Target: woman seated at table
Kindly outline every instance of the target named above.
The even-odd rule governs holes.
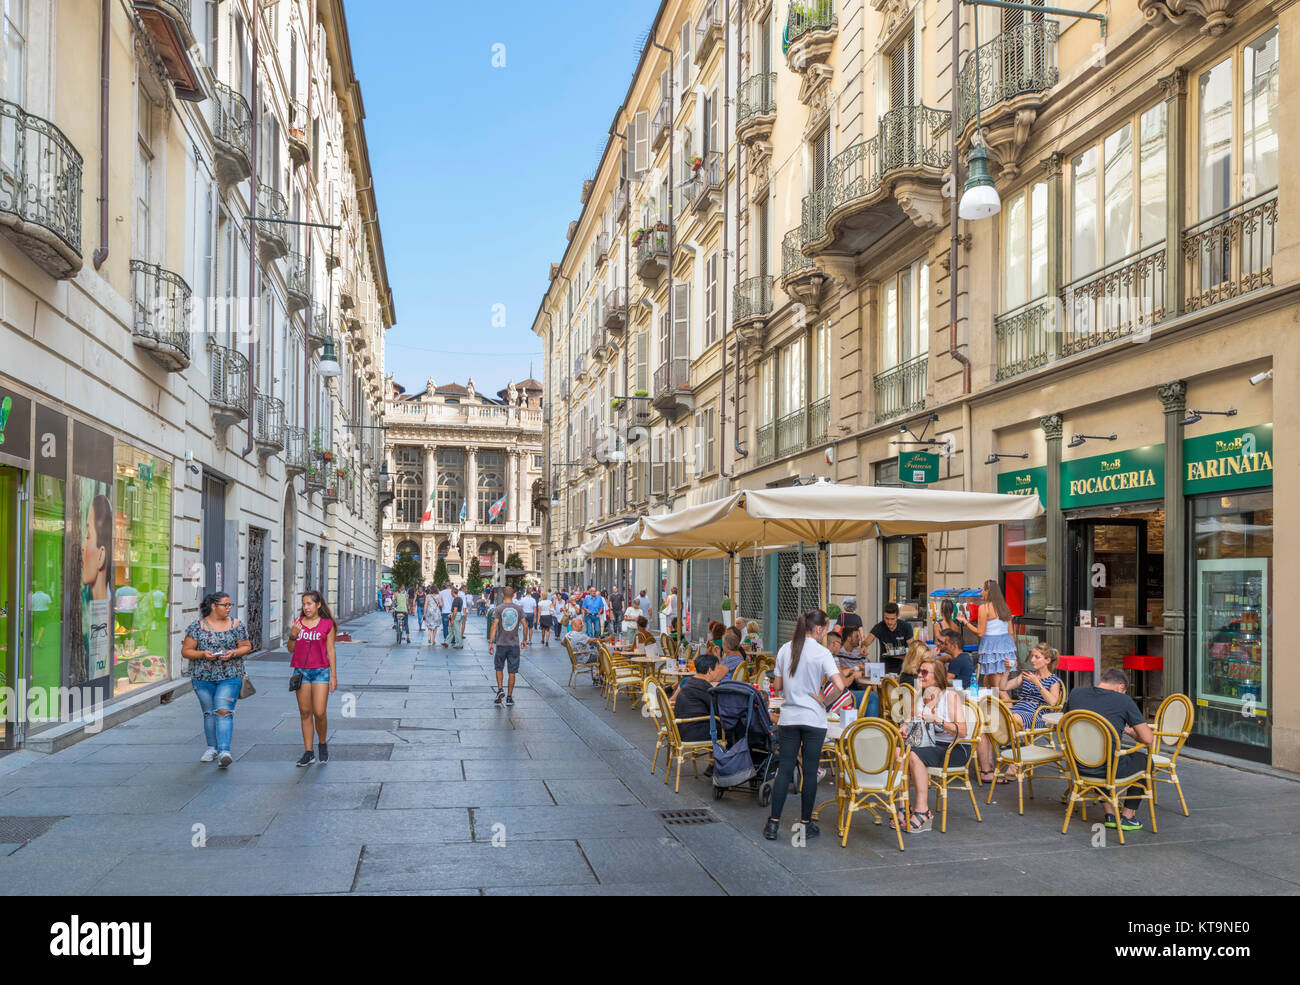
[[[1021,727],[1031,727],[1036,711],[1043,705],[1054,705],[1060,700],[1063,684],[1054,673],[1059,655],[1057,651],[1043,642],[1033,648],[1029,656],[1030,668],[1019,672],[1015,672],[1015,662],[1010,657],[1006,660],[1008,675],[1004,680],[1002,686],[1004,690],[1010,690],[1018,686],[1020,690],[1019,699],[1011,706],[1011,713],[1019,720]]]
[[[908,816],[907,831],[917,833],[931,830],[933,813],[928,807],[928,767],[942,767],[945,756],[954,740],[966,737],[967,721],[957,694],[949,688],[946,669],[942,661],[932,656],[921,660],[917,673],[917,688],[920,696],[914,714],[903,722],[900,729],[913,744],[909,752],[907,766],[912,778],[913,802]],[[951,750],[948,766],[962,766],[969,761],[969,746],[963,745]]]
[[[919,640],[914,639],[909,645],[899,676],[899,682],[916,686],[917,674],[923,660],[932,656],[932,652],[926,644]]]
[[[741,633],[742,644],[748,649],[761,652],[763,645],[761,634],[761,628],[758,622],[751,620],[745,625],[743,634]]]
[[[636,631],[634,641],[634,646],[642,647],[649,644],[656,642],[655,638],[650,632],[648,628],[648,620],[646,616],[642,615],[636,619]]]
[[[733,629],[724,631],[721,643],[721,659],[728,669],[727,677],[729,680],[736,667],[747,659],[741,647],[740,638]]]
[[[728,630],[722,622],[715,620],[709,622],[708,633],[708,642],[706,648],[706,652],[710,652],[721,658],[722,650],[723,634]]]

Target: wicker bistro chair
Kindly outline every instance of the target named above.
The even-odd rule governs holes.
[[[752,665],[747,661],[742,661],[732,672],[730,680],[742,683],[749,683],[749,676]]]
[[[1056,730],[1046,725],[1043,720],[1043,716],[1050,713],[1059,713],[1065,710],[1066,700],[1068,695],[1064,680],[1062,678],[1058,700],[1055,704],[1042,703],[1034,712],[1029,727],[1036,731],[1041,730],[1048,733],[1050,740],[1054,743],[1057,735]]]
[[[861,718],[850,724],[836,746],[842,763],[837,771],[836,794],[839,807],[838,826],[842,847],[846,846],[853,814],[860,809],[868,809],[877,825],[881,823],[876,810],[883,809],[891,819],[900,851],[904,850],[898,802],[906,797],[906,763],[908,748],[893,723],[882,718]]]
[[[1048,729],[1022,729],[1004,702],[994,699],[981,699],[980,713],[988,717],[988,734],[993,743],[996,753],[993,773],[999,777],[1006,766],[1015,774],[1018,790],[1019,814],[1024,815],[1024,781],[1028,781],[1029,797],[1033,798],[1032,778],[1037,769],[1050,765],[1060,771],[1064,752],[1056,747],[1037,745],[1034,740],[1054,730]],[[996,779],[990,786],[987,802],[991,804],[996,784]]]
[[[916,703],[916,690],[912,685],[898,682],[886,677],[881,686],[881,713],[896,725],[900,724],[906,719],[912,716]]]
[[[571,664],[571,671],[568,686],[573,687],[579,675],[586,673],[590,675],[592,683],[596,684],[599,671],[599,663],[584,664],[578,658],[571,644],[567,638],[562,638],[561,642],[567,653]]]
[[[606,707],[615,712],[619,692],[638,696],[642,690],[642,680],[639,674],[625,666],[614,664],[607,648],[598,645],[597,649],[604,685]]]
[[[665,656],[676,659],[678,649],[676,640],[669,634],[661,632],[658,638],[661,653]]]
[[[941,832],[946,832],[946,821],[948,806],[948,790],[950,786],[966,789],[970,797],[977,822],[982,821],[970,777],[969,760],[975,760],[979,737],[983,732],[983,717],[978,706],[972,701],[962,701],[961,706],[965,715],[966,733],[949,744],[941,767],[928,767],[927,772],[933,785],[939,790],[941,809]],[[953,750],[959,746],[965,746],[969,752],[968,761],[959,766],[949,764]]]
[[[1189,813],[1176,772],[1176,761],[1183,745],[1189,737],[1194,719],[1194,710],[1191,700],[1185,694],[1175,693],[1166,697],[1159,707],[1156,715],[1154,732],[1156,740],[1152,758],[1152,775],[1155,782],[1168,782],[1173,784],[1177,793],[1185,816]],[[1156,806],[1156,788],[1152,786],[1152,807]]]
[[[1086,804],[1089,800],[1110,805],[1117,819],[1121,812],[1122,791],[1131,786],[1141,786],[1145,789],[1140,798],[1151,801],[1151,826],[1153,834],[1157,832],[1154,794],[1153,757],[1149,755],[1143,769],[1125,762],[1124,757],[1140,751],[1151,751],[1148,746],[1140,744],[1128,749],[1119,749],[1119,739],[1114,729],[1106,719],[1094,712],[1083,710],[1069,711],[1059,726],[1065,748],[1065,758],[1071,777],[1068,806],[1062,833],[1067,833],[1075,804],[1080,804],[1082,819],[1086,821]],[[1084,775],[1079,767],[1105,768],[1105,775],[1101,777]],[[1123,825],[1117,825],[1120,844],[1124,844]]]
[[[683,762],[690,761],[694,774],[698,778],[698,761],[712,759],[712,741],[708,739],[693,741],[683,741],[678,727],[683,724],[709,720],[709,715],[682,719],[674,717],[672,705],[662,687],[654,682],[648,682],[647,689],[653,688],[653,700],[662,713],[665,744],[668,752],[665,779],[666,784],[675,761],[677,766],[673,792],[679,792],[680,775]]]
[[[655,751],[652,760],[651,774],[655,774],[657,767],[657,760],[661,750],[669,743],[666,718],[670,717],[672,709],[670,705],[661,705],[659,699],[664,690],[652,679],[647,678],[643,685],[642,701],[644,714],[653,720],[657,730]]]

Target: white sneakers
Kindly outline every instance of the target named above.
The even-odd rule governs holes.
[[[200,762],[207,763],[215,761],[217,758],[217,751],[215,748],[209,747],[200,758]]]

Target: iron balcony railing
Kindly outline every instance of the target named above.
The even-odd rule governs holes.
[[[690,186],[690,200],[693,208],[698,209],[707,204],[711,193],[720,191],[722,187],[722,154],[717,151],[712,151],[704,155],[702,165],[695,173]]]
[[[774,279],[771,275],[747,278],[736,285],[733,292],[733,324],[752,319],[764,317],[773,311],[773,287]]]
[[[589,347],[589,354],[593,361],[598,360],[603,357],[605,350],[604,332],[598,329],[593,332]]]
[[[180,275],[142,260],[131,260],[130,267],[132,279],[133,323],[133,341],[146,350],[163,366],[173,371],[186,368],[190,365],[191,290]]]
[[[301,427],[287,426],[284,430],[284,446],[282,457],[286,473],[289,477],[306,472],[310,464],[309,447],[306,429]]]
[[[258,238],[263,250],[271,257],[283,256],[290,250],[286,224],[281,221],[258,222]],[[284,196],[272,187],[260,182],[257,186],[256,205],[259,219],[287,220],[288,216],[288,208]]]
[[[1051,297],[1033,301],[997,317],[995,321],[995,341],[997,362],[996,381],[1002,381],[1043,366],[1057,358],[1059,337],[1056,326],[1057,298]]]
[[[239,419],[246,417],[248,404],[249,366],[247,358],[237,350],[212,343],[210,347],[210,404],[218,410],[227,412]]]
[[[737,127],[741,126],[754,117],[767,116],[774,114],[776,110],[775,92],[777,73],[773,72],[752,75],[739,86],[737,98]]]
[[[656,277],[666,267],[668,254],[668,232],[653,227],[645,228],[636,248],[638,272],[642,277]]]
[[[668,136],[670,132],[673,114],[670,97],[663,97],[657,108],[652,122],[651,133],[652,149],[657,150]]]
[[[311,307],[311,316],[308,322],[308,341],[313,351],[323,347],[327,339],[331,337],[332,332],[330,324],[328,311],[323,303],[313,303]]]
[[[723,23],[718,0],[707,0],[703,10],[696,23],[694,56],[696,64],[701,64],[706,60],[716,43],[723,38]]]
[[[803,197],[801,208],[800,246],[820,240],[825,236],[828,215],[830,210],[831,194],[832,189],[828,186],[824,186]]]
[[[816,445],[826,441],[829,435],[830,405],[829,395],[814,402],[809,409],[809,445]]]
[[[327,504],[340,502],[342,478],[338,475],[337,463],[339,459],[336,453],[334,462],[324,463],[323,486],[323,502]]]
[[[229,184],[242,180],[251,173],[251,110],[248,103],[240,93],[220,82],[215,82],[213,93],[213,135],[216,146],[219,173],[225,182]]]
[[[688,357],[677,357],[662,362],[655,372],[653,380],[655,397],[671,394],[680,386],[689,385],[689,369],[690,361]]]
[[[923,409],[928,385],[928,354],[923,354],[876,375],[873,380],[875,402],[874,411],[876,420],[881,421]]]
[[[582,378],[586,370],[586,355],[580,352],[574,359],[573,374],[575,378]]]
[[[602,232],[597,235],[595,243],[595,256],[597,265],[603,262],[608,258],[609,250],[609,236],[607,232]]]
[[[627,288],[614,288],[606,292],[604,304],[604,325],[606,329],[613,331],[620,331],[625,327],[627,316]]]
[[[877,136],[880,156],[879,175],[883,177],[901,169],[925,167],[940,169],[949,166],[951,151],[946,135],[951,120],[951,112],[919,104],[891,109],[881,117]]]
[[[1274,283],[1272,263],[1275,248],[1278,217],[1278,190],[1272,188],[1184,229],[1182,242],[1185,282],[1185,306],[1188,311],[1196,311]]]
[[[305,479],[305,491],[309,493],[323,490],[325,486],[325,473],[329,465],[318,459],[311,459],[303,472]]]
[[[355,280],[350,269],[345,268],[340,272],[339,283],[339,305],[341,309],[346,310],[353,308],[356,300],[356,293]]]
[[[775,460],[775,424],[770,422],[758,427],[756,433],[757,461],[759,465],[767,464]]]
[[[833,0],[793,0],[789,5],[783,48],[787,47],[807,33],[816,30],[828,30],[837,26],[837,20]]]
[[[802,232],[800,228],[790,230],[785,234],[782,244],[782,280],[789,279],[805,272],[810,272],[817,269],[814,261],[803,253],[801,248],[802,238]]]
[[[804,408],[800,408],[777,419],[776,424],[776,456],[781,457],[802,450],[806,444],[806,420]]]
[[[79,257],[81,247],[82,156],[58,127],[45,119],[27,113],[16,103],[0,98],[0,212],[10,213],[25,223],[31,223],[55,235]],[[6,223],[5,234],[18,239],[25,252],[32,253],[40,238],[27,233],[14,234]],[[48,270],[48,265],[34,256]]]
[[[613,203],[614,212],[616,221],[620,221],[626,216],[628,205],[628,192],[626,184],[622,184],[614,191]]]
[[[1061,355],[1066,356],[1098,347],[1114,340],[1148,332],[1153,325],[1163,320],[1165,313],[1165,284],[1166,252],[1164,243],[1160,242],[1135,252],[1065,286],[1062,292],[1064,323],[1060,349]]]
[[[287,306],[291,313],[307,306],[311,299],[311,267],[307,257],[295,252],[290,252],[287,256],[285,271]]]
[[[1026,94],[1045,92],[1058,83],[1057,49],[1060,25],[1058,21],[1043,19],[1022,22],[983,44],[972,54],[967,56],[959,76],[957,96],[957,126],[959,133],[975,118],[977,106],[982,111],[989,111],[999,103]]]
[[[254,389],[253,422],[254,440],[260,456],[267,457],[283,450],[285,445],[284,426],[285,415],[283,402],[278,398],[260,392]]]

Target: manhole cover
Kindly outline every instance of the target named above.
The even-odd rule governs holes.
[[[257,841],[260,835],[216,835],[207,837],[205,844],[206,848],[237,849],[253,846]]]
[[[658,816],[665,825],[694,825],[715,823],[720,820],[713,812],[707,809],[685,809],[658,812]]]
[[[0,844],[21,844],[35,839],[47,832],[55,824],[66,816],[0,816]]]

